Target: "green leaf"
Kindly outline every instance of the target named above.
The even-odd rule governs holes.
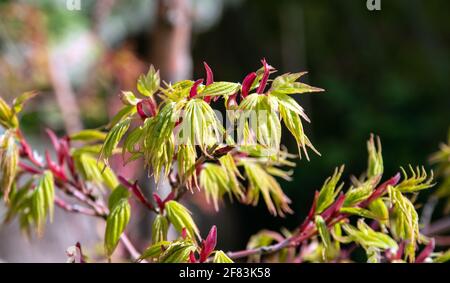
[[[372,134],[367,142],[368,158],[368,162],[367,177],[370,178],[383,175],[383,169],[384,171],[383,164],[382,149],[380,140],[378,136],[377,135],[376,141],[376,145],[374,139],[374,135]]]
[[[143,150],[146,166],[151,167],[156,183],[158,183],[162,172],[165,179],[168,175],[172,166],[175,149],[175,143],[173,131],[176,123],[179,118],[181,109],[185,104],[185,102],[171,102],[164,105],[164,106],[154,118],[146,119],[143,127],[144,133],[143,146]]]
[[[39,235],[41,235],[43,231],[45,224],[47,216],[49,214],[51,222],[53,218],[54,204],[54,179],[52,173],[49,171],[45,171],[42,176],[41,176],[31,197],[32,211],[32,215]]]
[[[145,75],[141,75],[138,80],[137,84],[137,88],[139,92],[143,95],[148,97],[152,96],[155,92],[157,92],[160,86],[160,76],[159,71],[160,70],[156,71],[153,65],[151,65],[149,70],[147,74]]]
[[[317,154],[320,155],[304,132],[303,126],[301,118],[309,122],[309,119],[306,115],[301,107],[297,104],[295,100],[287,95],[283,94],[273,94],[269,96],[272,97],[278,102],[278,106],[280,114],[285,125],[294,137],[297,143],[298,151],[301,157],[301,149],[302,149],[308,161],[309,158],[307,150],[307,146]]]
[[[378,220],[378,216],[369,210],[358,207],[344,207],[340,209],[341,214],[342,213],[360,216],[361,217],[373,219]]]
[[[376,232],[363,222],[363,220],[358,220],[358,229],[350,224],[343,224],[342,227],[352,240],[364,247],[365,249],[370,248],[376,248],[385,250],[389,249],[396,250],[398,249],[398,245],[392,238],[385,234],[380,232]]]
[[[159,257],[167,248],[171,243],[172,242],[166,241],[163,241],[153,244],[144,251],[139,258],[140,260],[145,259],[155,259]]]
[[[442,253],[437,257],[435,258],[433,262],[436,263],[445,263],[449,261],[450,261],[450,250],[445,251],[447,252]]]
[[[332,204],[342,188],[343,184],[341,184],[338,188],[337,185],[342,175],[344,168],[343,164],[340,168],[336,168],[332,176],[327,178],[324,183],[320,191],[316,207],[316,214],[319,214],[325,210],[329,206]]]
[[[0,125],[7,129],[13,128],[17,128],[19,124],[17,117],[7,103],[0,97]]]
[[[104,244],[106,253],[109,258],[112,255],[118,244],[119,240],[129,221],[130,217],[130,206],[127,198],[122,198],[116,202],[115,202],[110,213],[107,218],[105,233],[105,239]]]
[[[378,198],[374,200],[369,204],[369,209],[376,217],[381,224],[388,224],[389,216],[389,211],[387,206],[382,198]]]
[[[91,142],[100,141],[104,141],[107,135],[106,133],[96,130],[83,130],[71,135],[70,136],[70,140],[75,141]]]
[[[413,204],[409,199],[402,195],[400,191],[395,188],[389,188],[389,194],[393,205],[393,209],[391,215],[391,223],[390,227],[393,234],[399,238],[407,241],[405,249],[405,253],[410,262],[415,262],[415,251],[417,247],[417,242],[420,238],[419,227],[419,218],[416,210]]]
[[[108,202],[108,209],[112,211],[118,204],[121,200],[129,198],[131,194],[128,189],[123,186],[124,185],[119,185],[118,187],[113,190],[109,197]]]
[[[4,223],[9,223],[15,216],[27,213],[30,209],[29,210],[30,204],[30,197],[32,194],[32,188],[34,180],[30,179],[20,188],[17,187],[17,184],[13,184],[12,188],[9,195],[9,199],[8,210],[6,214],[4,219]]]
[[[215,82],[205,87],[202,92],[197,96],[199,97],[212,96],[228,96],[232,95],[237,92],[240,88],[240,84],[238,83],[226,82]]]
[[[130,118],[126,118],[115,125],[108,133],[104,142],[102,149],[101,148],[100,158],[103,158],[105,163],[108,164],[108,158],[112,155],[113,151],[117,146],[122,138],[125,134],[130,126],[131,120]]]
[[[106,127],[106,129],[110,129],[116,125],[120,122],[128,118],[131,118],[136,112],[137,114],[137,109],[135,106],[131,105],[126,105],[128,106],[125,106],[113,117]]]
[[[379,263],[380,261],[380,253],[378,249],[376,248],[370,247],[366,249],[367,263]]]
[[[330,248],[332,244],[331,241],[330,233],[329,233],[327,225],[323,218],[319,215],[318,214],[315,218],[315,222],[317,230],[324,245],[325,249],[326,249]]]
[[[394,187],[398,190],[403,193],[411,193],[416,192],[433,187],[436,184],[432,183],[433,179],[433,170],[428,178],[427,173],[423,167],[420,168],[418,167],[414,170],[411,165],[409,167],[411,175],[409,178],[406,171],[402,166],[401,168],[403,175],[403,181]]]
[[[226,173],[228,178],[228,186],[229,190],[225,189],[231,194],[231,193],[239,200],[240,200],[244,199],[244,195],[242,187],[238,179],[238,177],[242,179],[243,179],[243,177],[240,173],[232,155],[232,154],[228,153],[227,154],[219,158],[219,162],[223,169]]]
[[[305,113],[303,108],[297,103],[295,99],[288,95],[280,93],[273,93],[275,94],[271,94],[271,97],[275,98],[282,107],[291,111],[299,115],[305,120],[309,122],[310,121],[306,114]]]
[[[257,142],[267,148],[267,155],[274,155],[279,151],[281,139],[281,126],[279,117],[277,111],[277,101],[266,95],[260,95],[255,93],[248,96],[240,103],[239,108],[242,111],[239,116],[238,129],[243,129],[246,127],[253,132],[256,137]]]
[[[174,242],[170,244],[164,252],[160,255],[159,262],[164,263],[185,263],[189,260],[188,259],[190,253],[195,251],[198,248],[190,241],[181,241],[177,242]]]
[[[357,184],[357,187],[351,187],[347,192],[345,196],[345,200],[343,206],[346,207],[354,206],[354,205],[359,203],[363,201],[369,197],[372,193],[379,181],[381,176],[379,175],[376,177],[374,177],[370,179],[363,183]]]
[[[21,112],[25,103],[29,100],[33,98],[38,95],[38,93],[33,91],[29,92],[26,92],[22,94],[18,97],[13,100],[13,112],[17,114],[17,113]]]
[[[228,257],[223,251],[219,250],[220,251],[215,251],[214,254],[213,263],[233,263],[233,260]]]
[[[162,96],[166,101],[175,102],[179,102],[185,98],[189,97],[191,87],[193,86],[194,82],[190,80],[184,80],[176,83],[172,85],[170,84],[166,84],[166,88],[161,88]]]
[[[142,148],[142,144],[144,135],[144,131],[143,127],[137,127],[131,131],[125,139],[123,144],[122,155],[125,161],[125,153],[127,152],[132,154],[139,153]]]
[[[207,202],[210,203],[211,199],[217,212],[218,210],[218,202],[226,192],[231,193],[228,176],[227,173],[222,166],[216,164],[208,163],[204,165],[204,166],[200,174],[200,186],[205,192]]]
[[[11,188],[15,179],[18,168],[19,154],[19,149],[16,143],[15,135],[14,131],[8,130],[2,135],[0,135],[0,193],[3,193],[3,197],[6,202],[8,199]]]
[[[166,217],[162,215],[158,214],[155,219],[152,226],[152,242],[155,244],[159,242],[162,242],[167,240],[167,235],[169,224]]]
[[[198,145],[204,152],[206,152],[206,148],[215,144],[221,141],[224,131],[223,127],[211,106],[202,99],[191,99],[186,103],[182,117],[182,123],[179,125],[180,129],[177,139],[178,144],[184,144],[192,146]]]
[[[197,174],[194,174],[195,170],[195,168],[196,156],[197,156],[195,147],[191,145],[184,145],[182,144],[178,146],[177,161],[179,175],[181,179],[182,183],[184,181],[189,181],[186,183],[191,184],[190,180],[191,176],[195,178]]]
[[[274,79],[269,93],[297,94],[312,92],[320,92],[324,91],[323,89],[314,87],[303,83],[297,82],[295,81],[306,73],[304,71],[303,73],[299,73],[289,74],[291,73],[281,75]]]
[[[245,172],[249,182],[249,186],[246,199],[249,204],[256,205],[258,204],[260,194],[262,195],[268,209],[272,215],[279,215],[282,217],[287,213],[293,213],[289,205],[291,202],[289,198],[285,195],[276,179],[267,173],[262,166],[249,160],[241,160],[242,165],[244,166]]]
[[[135,96],[133,92],[129,91],[122,91],[120,98],[123,104],[126,105],[132,106],[136,106],[136,105],[140,100]]]
[[[195,239],[195,234],[200,238],[199,231],[194,221],[191,216],[191,212],[181,204],[173,200],[166,203],[165,208],[168,218],[170,222],[180,234],[185,227],[187,234],[191,239]]]
[[[248,243],[247,244],[246,248],[249,249],[253,249],[270,245],[278,238],[282,236],[278,233],[273,231],[267,230],[263,230],[261,231],[260,231],[256,234],[251,236]]]
[[[276,89],[277,88],[281,86],[287,85],[292,83],[296,81],[303,76],[307,74],[307,72],[299,72],[297,73],[286,73],[276,77],[273,81],[272,84],[272,88]]]
[[[97,185],[103,184],[110,189],[115,189],[119,183],[117,178],[113,171],[108,167],[106,167],[98,162],[96,158],[95,158],[89,154],[82,153],[73,156],[75,166],[82,176],[84,180],[96,183]]]

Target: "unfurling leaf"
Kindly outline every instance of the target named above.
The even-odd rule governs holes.
[[[189,255],[197,249],[197,248],[192,241],[178,241],[170,244],[166,249],[160,256],[159,258],[159,262],[164,263],[185,263],[188,261]]]
[[[252,162],[248,160],[242,160],[241,162],[244,167],[246,175],[249,181],[249,186],[246,199],[248,203],[255,205],[258,203],[260,194],[262,195],[268,209],[271,214],[284,217],[285,213],[293,213],[289,205],[291,201],[284,193],[275,178],[268,174],[261,165]]]
[[[210,163],[205,164],[200,174],[200,187],[205,191],[206,199],[208,203],[212,200],[214,205],[214,207],[218,212],[218,203],[222,196],[230,190],[229,182],[227,173],[222,166]]]
[[[98,184],[98,185],[103,184],[111,190],[116,188],[119,183],[117,178],[113,171],[109,167],[105,167],[98,162],[96,158],[95,158],[89,154],[77,154],[73,156],[74,158],[74,162],[75,166],[80,173],[84,180],[92,182]]]
[[[15,134],[11,130],[7,130],[3,135],[0,135],[0,192],[3,193],[3,197],[5,201],[8,201],[9,193],[13,184],[14,180],[16,176],[19,158],[19,150],[15,138]]]
[[[337,187],[337,185],[342,175],[345,166],[340,166],[342,167],[336,168],[332,176],[326,179],[320,191],[316,206],[316,213],[319,214],[325,210],[329,206],[333,203],[336,197],[342,189],[343,184]]]
[[[405,169],[401,168],[403,175],[403,181],[394,187],[398,190],[403,193],[410,193],[415,192],[433,187],[435,184],[432,183],[433,179],[433,170],[428,178],[427,173],[423,167],[421,168],[417,167],[415,171],[412,167],[413,166],[409,166],[411,177],[409,177]]]
[[[392,238],[385,234],[380,232],[377,232],[372,229],[361,219],[358,222],[357,228],[349,224],[343,224],[342,227],[351,239],[362,246],[367,250],[369,248],[376,248],[384,250],[390,249],[394,250],[398,250],[398,245]]]
[[[122,138],[125,134],[130,126],[131,121],[130,117],[125,119],[117,123],[108,133],[105,139],[103,146],[101,150],[100,157],[104,159],[105,163],[108,163],[107,159],[112,155],[113,151],[117,146]]]
[[[342,207],[340,210],[341,213],[349,214],[351,215],[355,215],[366,218],[378,220],[378,216],[369,210],[358,207]]]
[[[129,91],[122,91],[121,95],[120,93],[120,98],[122,102],[124,105],[135,106],[138,104],[139,100],[134,94],[133,92]]]
[[[108,199],[108,207],[111,212],[119,202],[124,199],[128,199],[131,195],[130,191],[125,187],[123,185],[119,185],[118,187],[113,190]]]
[[[38,95],[38,93],[34,91],[29,91],[31,92],[26,92],[22,94],[18,97],[14,99],[13,104],[13,110],[15,114],[16,114],[22,111],[24,104],[29,100],[33,98]]]
[[[39,180],[31,197],[31,204],[32,216],[37,229],[39,235],[41,235],[43,231],[46,220],[48,214],[51,222],[53,218],[54,204],[54,179],[52,173],[46,170]]]
[[[144,158],[147,166],[152,169],[155,180],[158,184],[162,172],[165,179],[168,176],[173,160],[175,149],[175,144],[173,131],[176,123],[178,121],[182,107],[184,106],[184,102],[177,103],[172,102],[166,104],[158,113],[155,117],[145,120],[143,127],[143,148]]]
[[[172,200],[173,201],[169,201],[165,204],[165,208],[167,215],[170,222],[179,233],[181,233],[184,227],[190,239],[194,240],[197,235],[200,239],[199,231],[194,221],[191,216],[191,212],[181,204],[177,202]]]
[[[137,107],[133,106],[126,105],[113,117],[106,127],[106,129],[110,129],[122,121],[126,119],[131,119],[131,118],[137,111]]]
[[[382,149],[380,140],[378,136],[376,138],[376,145],[374,139],[374,135],[372,134],[367,142],[368,158],[368,162],[367,177],[370,178],[384,174],[383,173],[383,164]]]
[[[301,156],[302,149],[308,161],[309,157],[307,150],[307,146],[317,154],[320,155],[304,132],[303,125],[301,119],[302,118],[308,122],[309,122],[309,119],[304,112],[302,107],[292,98],[285,94],[270,94],[278,103],[279,111],[282,119],[286,127],[291,133],[294,137],[297,143],[299,155]]]
[[[318,214],[315,218],[315,222],[317,230],[324,245],[325,249],[330,248],[332,244],[331,241],[331,237],[326,223],[323,218],[319,215]]]
[[[238,91],[240,87],[240,84],[236,83],[226,82],[215,82],[211,84],[206,86],[203,90],[197,97],[218,96],[228,96],[232,95]]]
[[[190,181],[191,177],[196,178],[195,170],[196,154],[197,156],[195,146],[189,145],[178,145],[177,162],[179,175],[182,181],[188,181],[186,182],[190,190],[191,183]]]
[[[210,105],[201,99],[196,98],[188,101],[185,106],[182,116],[181,115],[182,121],[179,126],[180,127],[180,131],[177,137],[178,144],[184,144],[192,146],[198,145],[205,153],[207,147],[217,143],[221,140],[222,135],[224,131],[223,127]]]
[[[13,128],[17,128],[19,124],[17,117],[14,112],[4,100],[0,96],[0,126],[2,126],[7,129]]]
[[[207,238],[204,240],[202,242],[200,254],[200,260],[199,258],[200,263],[202,263],[206,261],[215,248],[217,243],[217,230],[216,226],[213,226],[208,234]]]
[[[158,214],[155,218],[152,227],[152,242],[155,244],[159,242],[166,241],[167,239],[167,235],[169,224],[166,217],[162,215]]]
[[[375,215],[377,220],[382,224],[387,224],[389,219],[389,211],[387,206],[382,198],[377,198],[369,204],[369,209],[372,214]]]
[[[254,72],[250,73],[244,78],[244,79],[242,83],[241,92],[242,99],[243,99],[248,96],[248,95],[257,76],[258,75]]]
[[[324,91],[323,89],[314,87],[303,83],[297,82],[295,81],[306,73],[296,73],[292,74],[288,73],[280,76],[274,79],[270,92],[271,93],[294,94],[298,94],[312,92],[320,92]]]
[[[369,179],[363,183],[359,183],[355,186],[357,187],[352,187],[347,191],[345,200],[344,205],[346,207],[354,206],[355,205],[362,202],[371,196],[374,190],[380,179],[380,175]]]
[[[139,258],[140,260],[145,259],[155,259],[159,257],[167,248],[171,243],[172,242],[166,241],[163,241],[153,244],[144,251]]]
[[[141,126],[142,127],[137,127],[131,131],[129,133],[125,139],[123,145],[122,152],[122,156],[125,161],[125,163],[129,161],[130,161],[134,160],[132,159],[134,155],[138,155],[140,156],[142,152],[141,151],[143,147],[144,128]],[[127,160],[126,161],[125,155],[127,152],[133,155],[132,156],[132,157]]]
[[[281,126],[279,117],[277,111],[277,102],[269,96],[261,95],[255,93],[246,97],[239,105],[240,114],[238,124],[239,129],[247,129],[256,136],[256,141],[268,150],[268,155],[275,155],[279,151],[281,139]],[[237,134],[245,134],[245,132]]]
[[[415,262],[415,253],[417,246],[417,242],[420,238],[419,227],[419,218],[413,204],[409,199],[402,195],[402,193],[394,187],[395,188],[390,188],[389,192],[391,200],[393,206],[390,229],[397,238],[408,241],[405,248],[405,253],[410,262]]]
[[[219,250],[220,251],[215,251],[214,254],[213,263],[233,263],[233,260],[228,257],[223,251]]]
[[[107,220],[105,232],[105,239],[104,244],[106,253],[109,258],[112,255],[118,244],[119,240],[129,221],[130,217],[130,206],[127,198],[120,198],[113,202],[111,208],[110,214],[108,215]],[[111,206],[111,200],[110,203]]]
[[[231,154],[227,154],[219,158],[220,165],[209,163],[205,164],[202,169],[200,175],[200,186],[205,192],[206,198],[209,203],[212,198],[215,209],[218,210],[218,204],[224,194],[228,194],[230,198],[234,195],[238,200],[242,200],[244,197],[242,190],[242,186],[238,180],[238,176],[242,178]]]
[[[227,154],[219,158],[219,162],[220,164],[227,174],[228,178],[228,182],[230,190],[229,190],[237,199],[241,200],[245,197],[242,191],[242,187],[238,180],[238,177],[243,179],[243,177],[240,173],[232,155],[228,152]]]
[[[160,86],[160,76],[159,71],[160,70],[156,71],[153,65],[151,65],[149,70],[147,74],[145,75],[141,75],[138,80],[137,87],[138,91],[143,95],[148,97],[152,96],[155,92],[157,92]]]
[[[447,251],[440,254],[435,258],[433,262],[436,263],[445,263],[449,261],[450,261],[450,250],[447,250]]]
[[[70,140],[77,141],[89,142],[104,141],[107,135],[106,133],[96,130],[82,130],[70,136]]]

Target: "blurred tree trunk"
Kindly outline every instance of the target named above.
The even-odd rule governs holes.
[[[190,78],[192,75],[191,36],[192,25],[191,6],[190,1],[184,0],[159,0],[157,10],[157,19],[153,31],[151,39],[152,44],[150,57],[153,64],[160,69],[161,75],[164,80],[173,82],[179,80]]]
[[[82,130],[83,126],[80,116],[80,111],[77,103],[76,96],[72,88],[69,76],[66,66],[61,56],[52,51],[49,51],[49,66],[50,80],[53,87],[58,105],[62,113],[62,116],[66,132],[70,134]]]

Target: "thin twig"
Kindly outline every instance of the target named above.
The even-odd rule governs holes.
[[[68,212],[84,214],[85,215],[104,218],[95,211],[95,210],[88,208],[75,204],[69,204],[65,202],[61,199],[55,197],[54,202],[57,206]]]
[[[232,259],[246,258],[247,257],[258,254],[262,255],[275,253],[283,249],[292,245],[293,238],[288,238],[284,240],[283,241],[273,245],[260,247],[258,248],[239,251],[233,252],[228,252],[227,255]]]
[[[126,248],[133,260],[134,261],[135,261],[140,258],[140,254],[131,242],[125,233],[122,233],[120,239],[124,247]]]

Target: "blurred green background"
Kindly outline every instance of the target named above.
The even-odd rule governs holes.
[[[272,217],[262,205],[256,208],[226,204],[219,213],[206,209],[200,200],[192,199],[192,210],[203,215],[200,225],[205,233],[212,223],[219,224],[223,249],[243,247],[250,236],[262,228],[278,230],[282,227],[295,228],[308,210],[314,193],[337,165],[346,164],[346,183],[351,174],[358,176],[366,169],[366,141],[373,132],[382,139],[386,175],[394,175],[400,166],[425,164],[429,169],[428,157],[446,137],[450,121],[450,83],[449,76],[450,24],[448,15],[450,1],[381,0],[381,11],[368,11],[365,0],[320,1],[268,0],[167,1],[115,0],[92,1],[81,0],[81,10],[69,10],[65,0],[43,0],[39,1],[0,1],[0,94],[9,100],[23,91],[33,89],[39,90],[42,94],[28,109],[22,120],[25,132],[41,144],[45,127],[51,127],[62,133],[82,127],[98,127],[105,124],[120,104],[117,96],[121,89],[133,89],[136,78],[152,63],[162,69],[163,78],[167,80],[204,77],[203,61],[207,61],[219,80],[241,81],[245,74],[260,67],[260,59],[264,57],[280,72],[308,71],[306,83],[326,89],[325,93],[295,96],[313,121],[307,128],[307,133],[322,156],[312,156],[311,161],[301,160],[295,170],[293,182],[282,182],[283,187],[292,200],[295,215],[282,220]],[[295,152],[295,143],[289,136],[284,143]]]

